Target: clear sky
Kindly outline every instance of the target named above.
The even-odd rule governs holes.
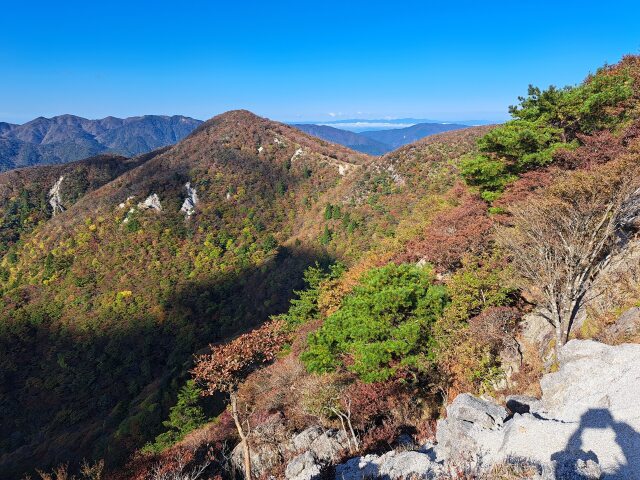
[[[640,53],[640,1],[437,1],[234,1],[196,0],[170,1],[40,1],[4,1],[0,13],[0,120],[21,123],[36,117],[70,113],[90,118],[147,114],[182,114],[204,119],[230,109],[245,108],[274,119],[287,121],[343,118],[415,117],[448,120],[482,119],[499,120],[507,117],[507,108],[532,83],[541,86],[575,84],[604,63],[616,63],[624,53]]]

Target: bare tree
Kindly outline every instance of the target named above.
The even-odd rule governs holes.
[[[247,375],[274,360],[288,337],[284,327],[284,321],[269,321],[251,332],[241,335],[230,342],[222,345],[211,345],[211,353],[198,356],[192,373],[196,379],[205,386],[204,395],[211,395],[217,392],[228,393],[232,417],[236,426],[243,450],[245,480],[252,480],[249,438],[251,432],[248,415],[244,415],[245,421],[242,420],[238,404],[238,389],[239,385]]]
[[[555,329],[557,350],[567,342],[574,322],[581,308],[591,300],[593,283],[609,264],[613,256],[622,251],[635,231],[632,227],[640,211],[640,190],[637,172],[629,171],[629,165],[616,164],[607,166],[596,172],[583,172],[575,173],[544,192],[511,209],[512,227],[499,229],[497,233],[498,241],[509,253],[525,288],[531,293],[542,310],[542,314]]]
[[[200,464],[189,470],[187,468],[189,456],[184,453],[186,452],[178,451],[173,454],[172,461],[172,468],[168,468],[164,465],[160,464],[155,465],[151,473],[150,480],[198,480],[203,474],[207,468],[211,464],[211,460],[207,458]]]

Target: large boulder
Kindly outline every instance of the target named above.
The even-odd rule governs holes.
[[[323,465],[312,452],[308,451],[295,457],[288,463],[285,472],[285,478],[289,480],[312,480],[320,477],[322,471]]]
[[[640,397],[640,344],[610,346],[592,341],[573,340],[561,349],[558,371],[544,376],[541,383],[543,393],[541,404],[521,397],[511,419],[502,418],[496,413],[497,421],[487,412],[499,412],[499,406],[488,407],[481,399],[470,400],[469,395],[459,396],[447,410],[449,416],[438,423],[437,444],[438,459],[445,463],[465,462],[481,468],[522,459],[540,467],[541,471],[551,472],[547,478],[570,479],[598,478],[640,480],[640,409],[637,402]],[[529,407],[529,412],[524,411],[524,405]]]
[[[336,463],[341,453],[347,449],[349,445],[347,435],[341,430],[324,430],[318,426],[311,426],[290,439],[293,450],[299,453],[287,465],[284,477],[288,480],[311,480],[319,478],[322,471],[326,466]]]
[[[441,465],[435,462],[433,456],[423,451],[391,451],[381,455],[369,455],[353,458],[343,464],[337,466],[335,472],[335,480],[360,480],[368,478],[381,478],[391,480],[410,479],[433,479],[443,472]]]
[[[493,429],[502,425],[508,416],[507,410],[493,402],[481,399],[466,393],[464,393],[457,396],[454,402],[447,407],[447,418],[453,418],[459,421],[477,425],[483,428]]]
[[[484,447],[479,441],[484,441],[485,432],[491,432],[497,430],[502,426],[509,415],[507,410],[493,402],[477,398],[469,394],[462,394],[457,396],[447,408],[447,418],[437,422],[436,438],[437,444],[436,450],[438,459],[465,464],[476,463]]]

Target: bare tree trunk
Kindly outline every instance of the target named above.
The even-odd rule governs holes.
[[[247,437],[242,427],[239,416],[237,406],[237,396],[236,392],[230,392],[230,401],[232,412],[232,416],[241,440],[243,450],[244,470],[245,480],[251,480],[252,476],[251,469],[250,449]]]
[[[556,361],[559,357],[560,350],[565,343],[564,339],[563,330],[563,323],[561,318],[558,318],[557,322],[558,322],[555,326],[556,341],[555,344],[555,351]]]
[[[347,410],[347,412],[345,416],[350,430],[353,441],[357,451],[359,448],[359,442],[356,435],[351,422],[351,400],[349,399]]]

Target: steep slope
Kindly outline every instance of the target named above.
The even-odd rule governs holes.
[[[310,212],[299,219],[302,224],[295,238],[307,244],[319,238],[323,239],[327,247],[340,258],[351,260],[359,259],[373,248],[380,261],[399,244],[416,235],[420,228],[443,206],[456,203],[460,199],[447,197],[447,192],[458,183],[457,164],[461,158],[475,151],[477,140],[493,127],[474,127],[433,135],[389,153],[364,166],[342,182],[311,208]],[[385,256],[380,255],[386,250]]]
[[[393,149],[390,146],[371,139],[363,135],[345,130],[340,129],[325,125],[305,124],[291,124],[304,132],[332,143],[336,143],[358,151],[372,155],[381,155],[388,152]]]
[[[164,116],[150,115],[123,119],[108,117],[98,120],[90,120],[71,115],[63,115],[49,118],[40,117],[22,125],[0,124],[0,171],[32,165],[63,163],[84,158],[101,153],[113,153],[128,156],[143,154],[158,148],[176,143],[200,125],[201,121],[181,116]]]
[[[24,231],[1,261],[0,346],[7,354],[0,365],[2,392],[2,429],[20,433],[2,440],[0,465],[11,473],[87,457],[106,457],[110,465],[121,463],[129,452],[157,433],[193,352],[284,310],[292,290],[301,286],[302,271],[313,262],[340,259],[351,262],[368,254],[382,261],[432,216],[435,200],[455,184],[456,171],[449,162],[473,150],[485,127],[436,135],[376,160],[344,148],[330,145],[292,128],[237,110],[209,120],[178,145],[149,156],[108,183],[70,202],[65,196],[71,183],[60,183],[64,210],[50,219],[51,211]],[[3,175],[18,186],[27,172],[39,195],[51,188],[61,176],[73,178],[73,164],[20,170]],[[12,197],[21,188],[7,190]]]
[[[639,235],[640,57],[630,55],[616,65],[604,67],[577,86],[542,91],[533,87],[512,111],[514,119],[501,126],[459,130],[430,137],[364,164],[324,194],[300,219],[287,245],[320,243],[348,265],[307,270],[305,290],[298,292],[286,315],[197,357],[193,378],[207,395],[234,387],[230,410],[196,431],[169,420],[167,434],[128,465],[126,474],[143,479],[160,463],[170,472],[182,474],[205,467],[208,475],[226,475],[231,465],[253,471],[253,475],[297,480],[317,476],[338,477],[435,475],[442,465],[433,463],[433,440],[441,442],[436,451],[460,450],[463,458],[454,460],[455,471],[483,478],[532,478],[544,474],[552,478],[599,478],[598,468],[627,479],[637,461],[637,417],[631,408],[635,377],[627,362],[637,363],[637,347],[622,347],[620,357],[612,348],[568,340],[595,337],[611,342],[637,341],[640,327],[637,249]],[[512,416],[501,406],[459,393],[486,394],[504,402],[512,393],[540,396],[542,386],[544,401],[557,404],[539,416]],[[514,453],[518,465],[497,465],[488,472],[474,472],[474,460],[511,461]],[[535,412],[535,398],[514,398],[512,413]],[[588,381],[594,392],[584,392],[584,371],[612,372]],[[186,413],[184,395],[172,410],[170,420]],[[446,421],[435,423],[446,405],[455,398]],[[333,470],[344,455],[361,457]],[[531,447],[546,441],[527,464]],[[557,373],[539,383],[542,374],[559,368]],[[594,351],[599,361],[583,361]],[[573,387],[564,390],[569,373]],[[245,464],[248,444],[252,462]],[[568,350],[573,360],[563,365]],[[175,458],[186,459],[176,468]]]
[[[388,145],[391,150],[419,140],[430,135],[458,129],[468,128],[468,125],[436,123],[421,123],[408,127],[396,129],[364,131],[359,134],[379,142]]]
[[[4,255],[9,247],[18,241],[23,236],[54,215],[70,207],[85,194],[102,186],[129,170],[162,153],[161,149],[148,154],[130,159],[116,155],[101,155],[62,165],[34,167],[9,171],[0,174],[0,256]]]
[[[156,433],[193,352],[212,341],[222,339],[283,310],[293,289],[299,287],[302,270],[314,261],[329,258],[315,239],[310,245],[291,240],[305,212],[317,202],[319,197],[348,179],[371,161],[369,157],[341,147],[330,146],[289,126],[262,119],[245,111],[234,111],[209,120],[181,142],[87,194],[19,239],[2,259],[3,276],[0,280],[0,349],[7,354],[0,359],[1,429],[15,433],[1,440],[0,470],[17,474],[31,468],[84,457],[108,456],[110,464],[116,464]],[[47,185],[63,171],[37,171]],[[7,173],[17,179],[24,171]]]

